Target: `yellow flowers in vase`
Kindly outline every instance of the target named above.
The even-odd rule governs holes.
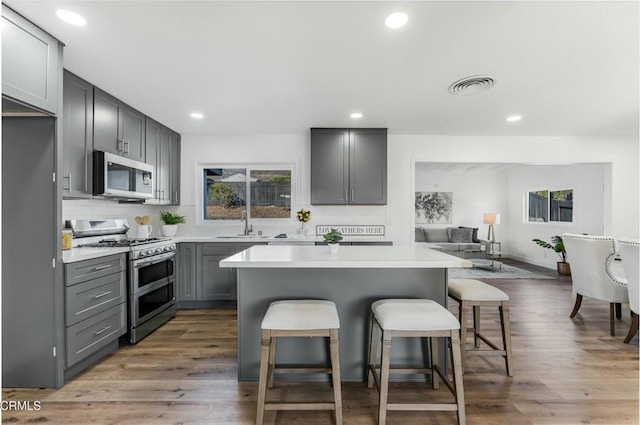
[[[298,233],[302,234],[306,234],[306,230],[304,228],[304,223],[308,222],[310,219],[311,212],[310,211],[303,208],[297,212],[297,220],[301,223],[301,227],[298,232]]]

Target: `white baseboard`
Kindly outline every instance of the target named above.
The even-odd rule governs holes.
[[[555,270],[556,268],[555,266],[551,266],[547,263],[544,263],[538,260],[531,258],[523,256],[515,255],[509,255],[504,257],[509,258],[519,261],[538,266],[552,270]]]

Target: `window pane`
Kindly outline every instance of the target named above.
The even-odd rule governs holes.
[[[541,191],[529,192],[528,196],[529,214],[529,222],[548,222],[548,200],[549,192],[546,190]]]
[[[209,168],[203,170],[204,190],[203,198],[205,201],[203,215],[205,220],[220,219],[241,219],[243,211],[246,207],[246,169],[235,169]]]
[[[291,170],[259,170],[255,169],[250,171],[250,217],[255,218],[289,218],[291,215]]]
[[[563,222],[572,222],[573,202],[573,190],[562,190],[558,191],[550,191],[550,221]]]

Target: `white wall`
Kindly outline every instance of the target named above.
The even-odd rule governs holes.
[[[508,194],[508,230],[504,236],[508,243],[508,253],[510,257],[538,265],[554,268],[559,256],[551,250],[538,247],[532,242],[533,237],[549,241],[553,235],[561,235],[566,232],[573,233],[585,233],[601,235],[610,233],[610,223],[605,223],[605,210],[611,210],[611,205],[605,201],[605,193],[610,192],[612,187],[607,187],[609,179],[604,176],[611,173],[611,166],[607,164],[579,164],[575,165],[524,165],[508,170],[508,181],[506,193]],[[525,196],[529,191],[543,189],[574,189],[573,203],[573,223],[530,223],[526,221]]]

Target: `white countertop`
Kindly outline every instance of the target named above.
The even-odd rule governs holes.
[[[62,253],[62,259],[63,263],[71,263],[116,254],[129,252],[129,247],[111,248],[92,248],[88,247],[80,248],[75,247],[70,250],[64,250]]]
[[[419,246],[341,246],[337,254],[330,254],[328,246],[273,246],[257,245],[220,261],[220,267],[247,268],[434,268],[471,267],[472,263],[467,260],[423,247]]]

